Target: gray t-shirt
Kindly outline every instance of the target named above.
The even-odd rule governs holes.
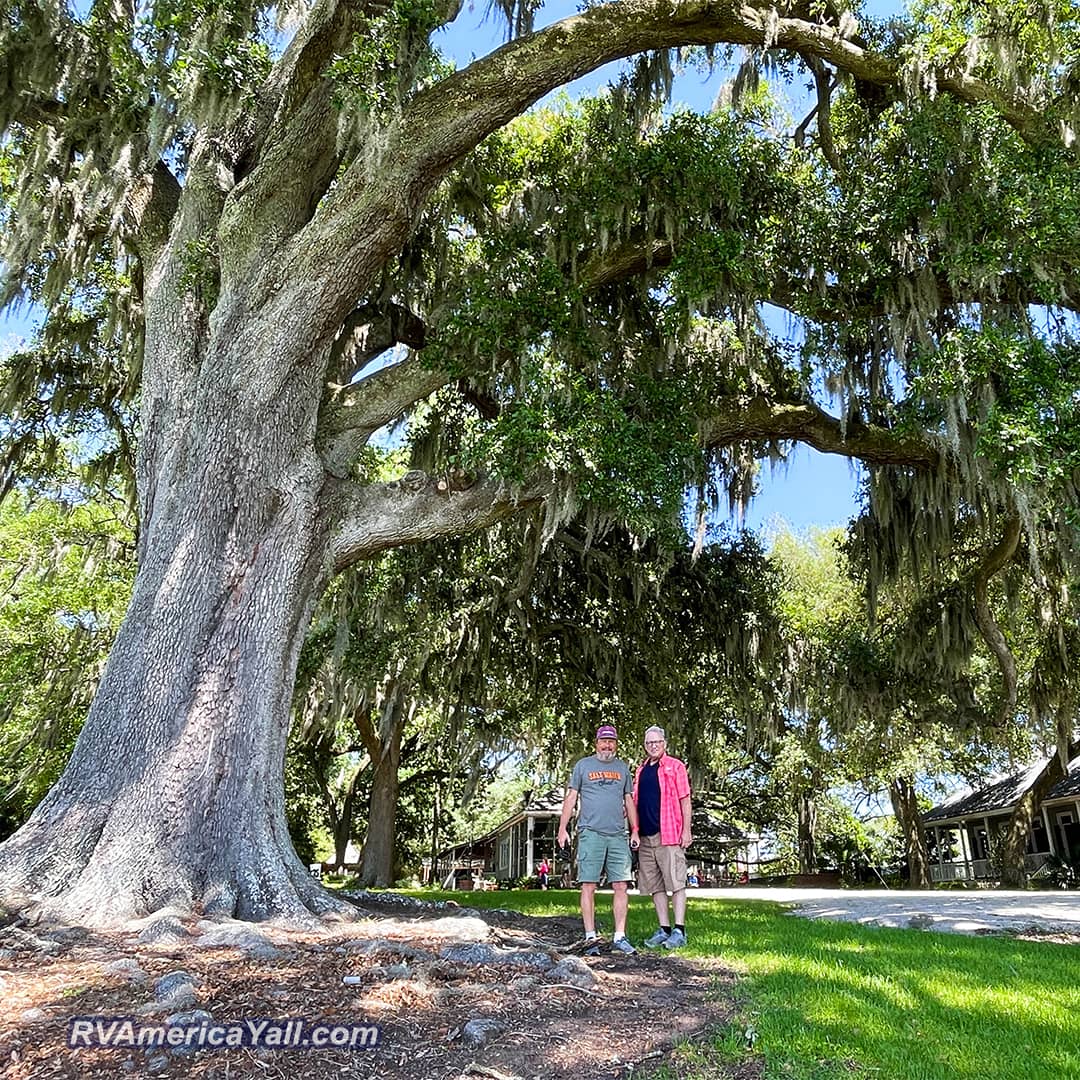
[[[633,775],[629,765],[617,758],[605,763],[593,754],[577,762],[570,777],[569,788],[580,793],[578,816],[578,827],[607,835],[618,835],[624,833],[626,828],[624,796],[633,792]]]

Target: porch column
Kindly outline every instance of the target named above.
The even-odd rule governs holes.
[[[969,874],[974,877],[973,858],[974,854],[971,840],[972,840],[967,822],[961,822],[957,830],[959,834],[961,851],[961,858],[965,867],[965,876]]]
[[[1057,847],[1054,833],[1047,808],[1044,804],[1041,808],[1041,812],[1047,835],[1050,853],[1056,856],[1057,852]]]
[[[534,835],[535,819],[532,815],[528,815],[526,819],[527,838],[526,843],[526,876],[531,877],[534,873],[535,864],[534,861]]]

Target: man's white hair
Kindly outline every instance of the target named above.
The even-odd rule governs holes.
[[[646,729],[645,734],[646,739],[650,733],[658,733],[659,737],[666,742],[666,733],[662,727],[654,725]]]

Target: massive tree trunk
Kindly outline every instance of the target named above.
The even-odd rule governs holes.
[[[926,889],[932,887],[927,846],[919,812],[915,789],[911,777],[901,777],[893,780],[889,786],[889,793],[895,816],[904,836],[905,852],[909,869],[908,884],[910,888]]]
[[[169,399],[155,396],[164,367],[161,352],[148,354],[147,392],[163,412],[146,420],[139,465],[142,512],[141,557],[132,599],[91,710],[64,775],[24,826],[2,849],[0,883],[4,896],[56,897],[47,905],[54,914],[107,923],[170,906],[249,918],[327,910],[335,903],[312,883],[289,841],[283,805],[284,754],[297,658],[315,600],[327,579],[328,527],[317,509],[326,475],[310,452],[315,420],[311,380],[318,386],[319,366],[267,401],[255,386],[242,390],[226,374],[239,366],[205,348],[195,357],[202,376],[172,384]],[[269,359],[252,352],[244,365],[257,372]],[[184,343],[162,336],[159,347],[192,352]]]

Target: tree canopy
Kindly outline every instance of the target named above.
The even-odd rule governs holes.
[[[1076,644],[1066,632],[1076,565],[1080,374],[1074,337],[1080,208],[1075,152],[1079,28],[1074,4],[919,3],[907,17],[878,23],[831,4],[600,3],[534,31],[532,5],[505,5],[510,41],[457,71],[437,56],[435,32],[459,16],[458,4],[321,0],[293,12],[247,3],[59,6],[8,0],[0,23],[4,301],[29,296],[46,312],[39,341],[10,365],[2,406],[14,432],[5,468],[14,477],[58,422],[88,409],[109,419],[135,409],[138,567],[131,604],[69,767],[25,827],[0,850],[0,882],[9,903],[106,920],[180,904],[245,917],[323,912],[335,902],[313,884],[288,841],[282,798],[284,753],[298,657],[313,608],[334,575],[390,549],[476,530],[532,506],[543,508],[542,540],[572,518],[625,520],[637,536],[677,529],[689,489],[700,517],[750,491],[758,461],[800,442],[868,465],[867,565],[873,587],[899,572],[953,576],[929,650],[946,667],[977,633],[993,655],[1005,705],[1016,700],[1015,662],[989,584],[1003,571],[1032,583],[1046,646],[1039,707],[1065,716]],[[731,85],[708,116],[662,108],[674,65],[730,66]],[[611,93],[573,106],[535,106],[550,90],[618,58],[635,58]],[[415,446],[409,469],[387,478],[373,458],[372,435],[405,414]],[[770,73],[809,81],[815,104],[802,122],[786,121],[764,87]],[[771,331],[763,305],[786,311],[799,331],[794,342]],[[132,829],[160,855],[150,866],[133,848]]]

